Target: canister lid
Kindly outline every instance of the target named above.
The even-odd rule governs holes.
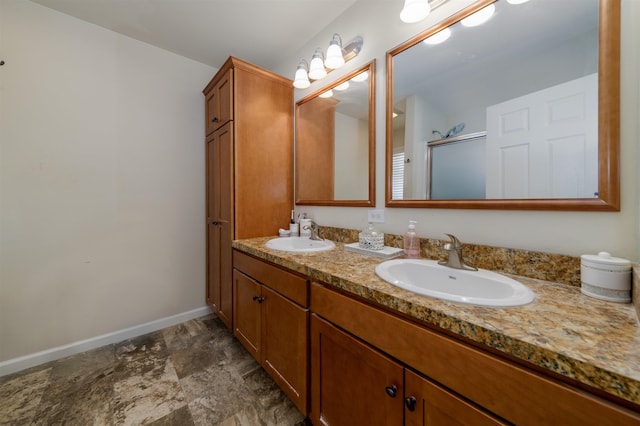
[[[595,255],[588,255],[590,254],[582,255],[581,258],[583,263],[595,267],[603,267],[601,266],[616,267],[614,268],[620,270],[631,269],[631,262],[627,259],[612,257],[610,253],[603,251]]]

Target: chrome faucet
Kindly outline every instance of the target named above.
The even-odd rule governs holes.
[[[437,262],[441,265],[447,266],[452,268],[475,271],[479,269],[464,264],[462,253],[463,245],[458,239],[458,238],[451,234],[444,234],[450,237],[450,241],[443,245],[444,250],[448,253],[448,260]]]
[[[309,225],[305,225],[302,229],[309,230],[310,230],[310,234],[309,239],[313,240],[317,240],[320,241],[324,239],[319,236],[319,227],[317,223],[313,221],[310,221]]]

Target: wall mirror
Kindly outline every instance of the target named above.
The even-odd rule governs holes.
[[[375,206],[375,60],[325,87],[296,102],[295,144],[296,204],[303,205],[366,206]]]
[[[619,108],[620,0],[534,0],[519,4],[501,0],[481,0],[387,52],[386,149],[386,206],[393,207],[471,208],[488,209],[619,211]],[[491,9],[493,14],[483,25],[468,25],[468,20]]]

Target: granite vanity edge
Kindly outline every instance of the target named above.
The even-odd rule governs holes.
[[[257,248],[235,240],[232,247],[313,279],[406,315],[426,324],[433,325],[449,332],[555,373],[611,395],[624,399],[636,405],[640,404],[640,382],[629,377],[602,368],[592,364],[531,343],[520,340],[442,312],[427,307],[417,306],[410,301],[380,292],[357,282],[338,277],[303,263],[304,257],[284,253],[276,255],[266,250]]]

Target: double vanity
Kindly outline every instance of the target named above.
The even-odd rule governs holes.
[[[382,424],[584,424],[611,425],[640,424],[640,332],[635,311],[630,305],[611,303],[583,296],[578,287],[527,278],[489,273],[491,278],[513,279],[535,297],[531,302],[508,307],[480,306],[471,302],[452,302],[407,291],[380,278],[375,269],[393,262],[345,250],[342,243],[316,251],[291,252],[282,247],[274,248],[270,237],[237,240],[233,242],[234,285],[234,334],[249,349],[303,413],[315,424]],[[293,243],[282,238],[282,245]]]

